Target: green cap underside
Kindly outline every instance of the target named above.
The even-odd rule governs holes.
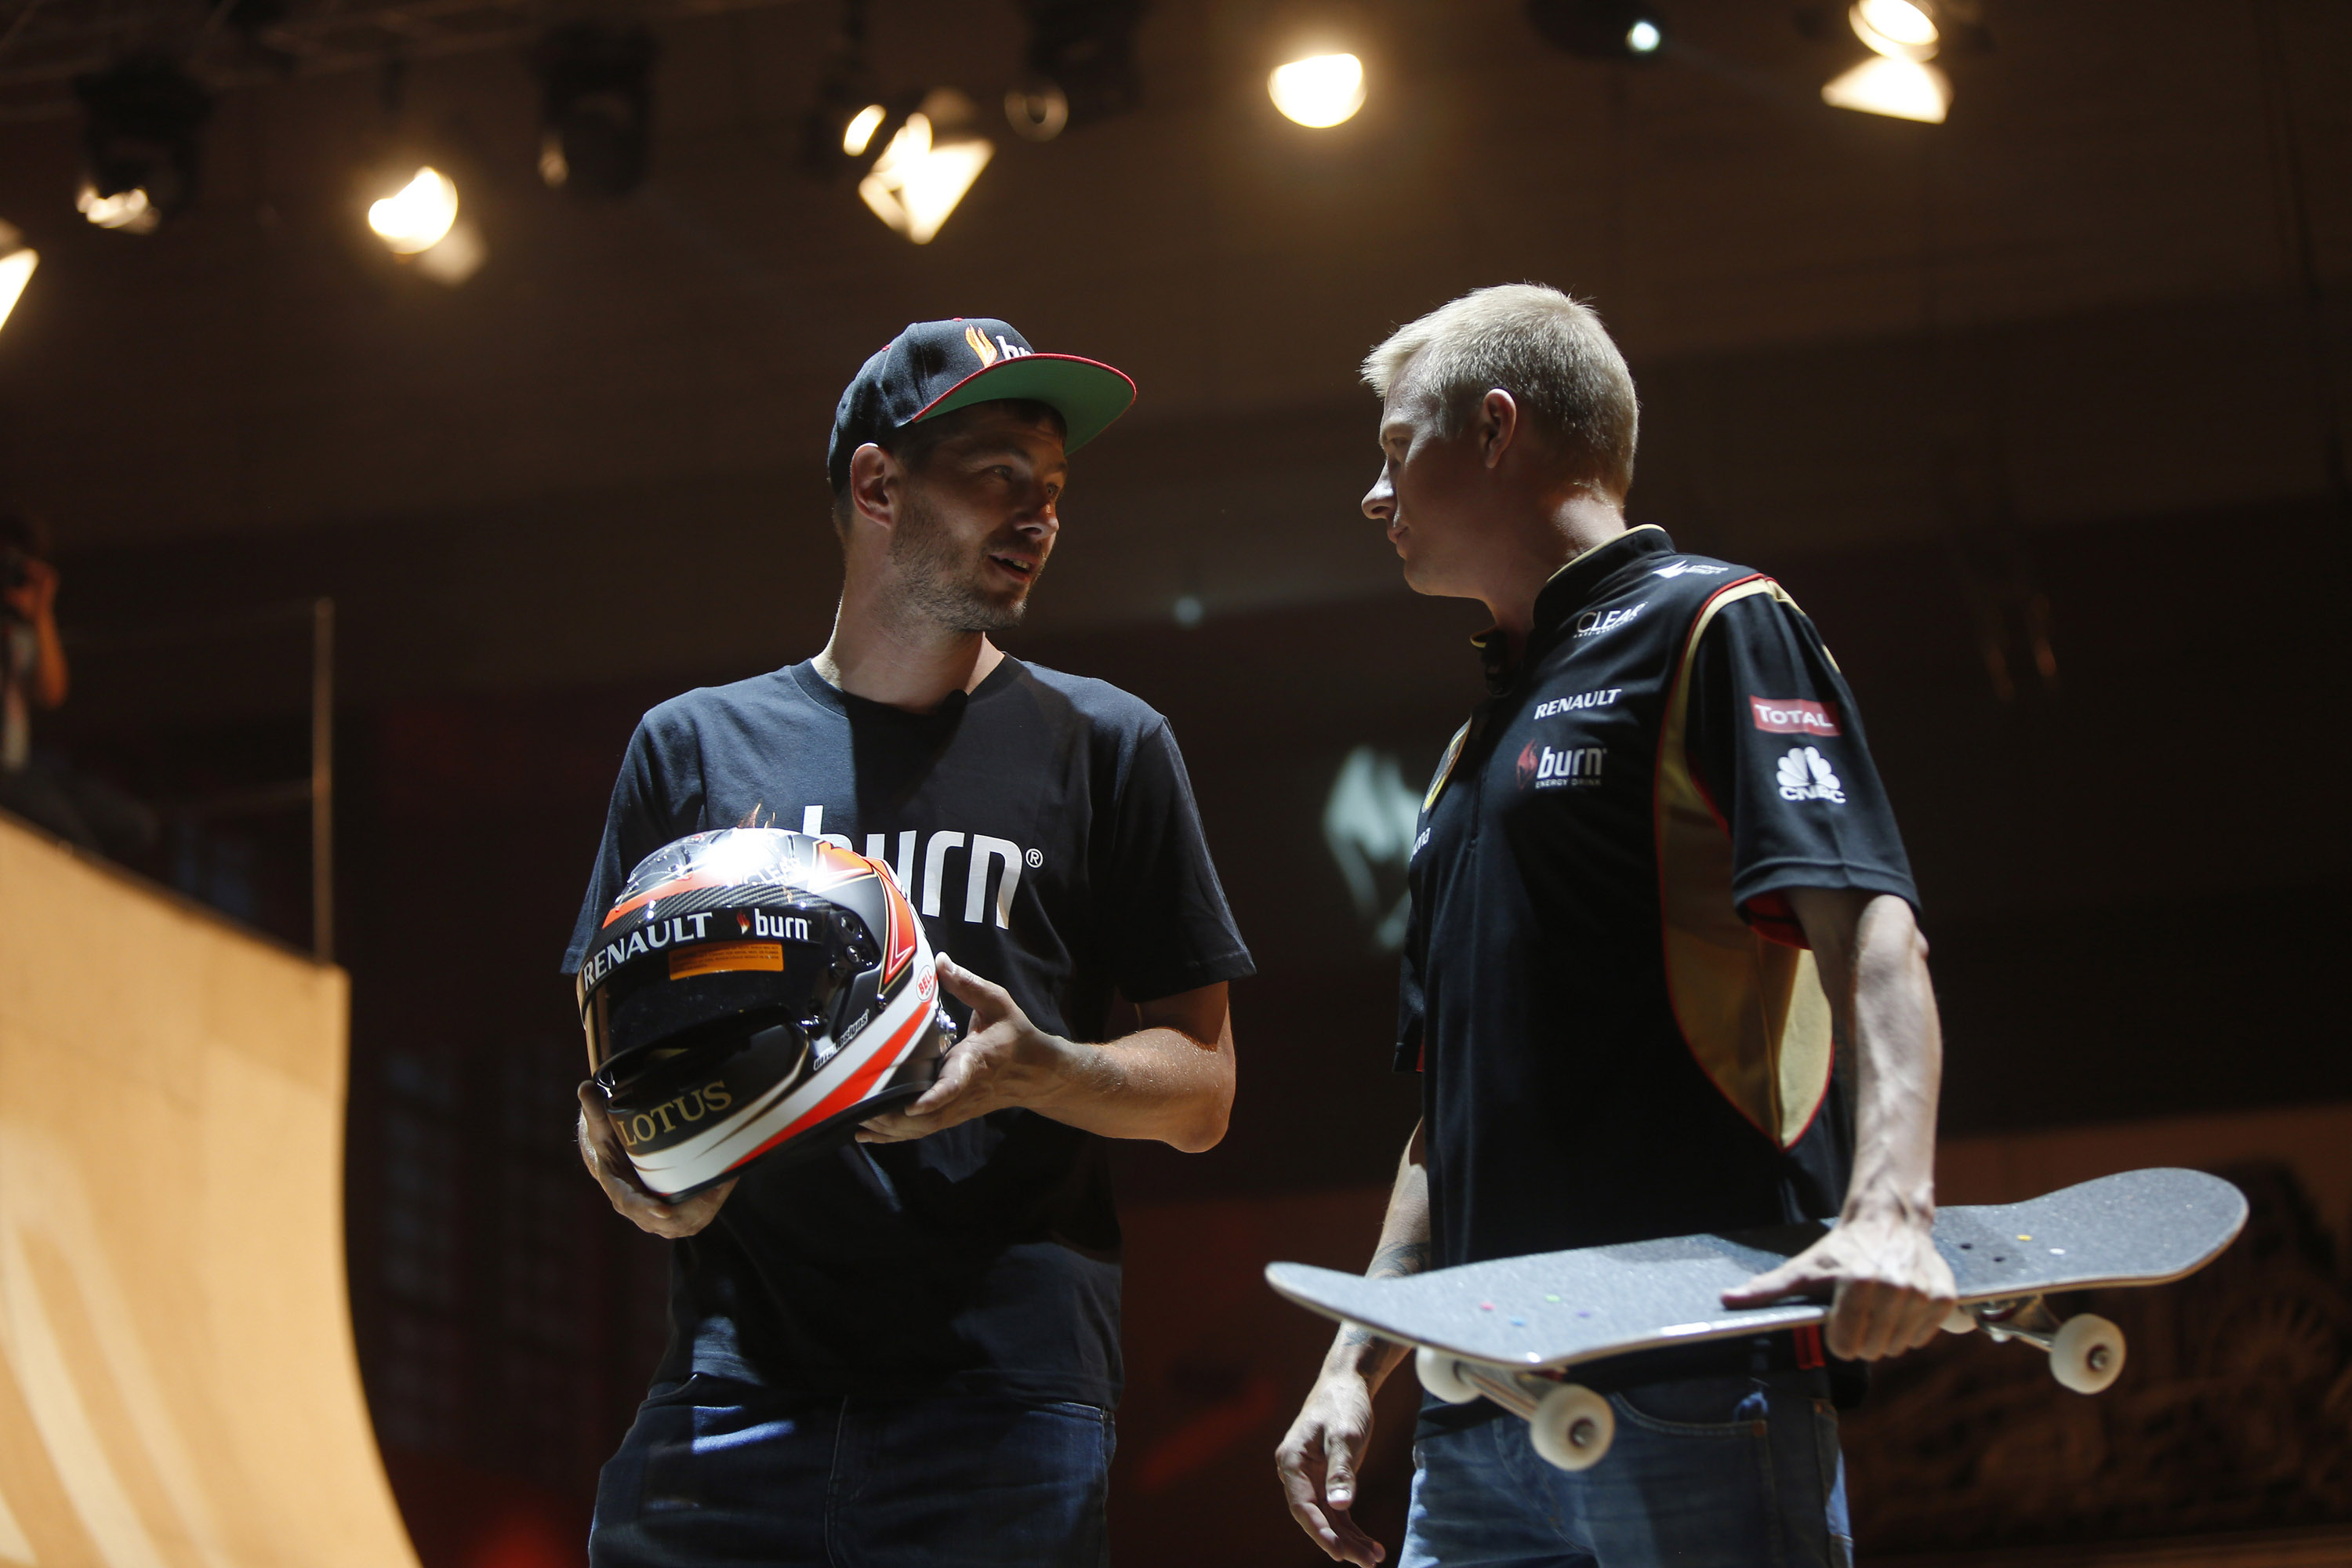
[[[1033,355],[1003,361],[976,374],[925,412],[916,422],[982,402],[1027,398],[1045,403],[1061,413],[1066,424],[1065,450],[1073,452],[1098,435],[1129,407],[1135,393],[1127,378],[1108,367],[1072,360]]]

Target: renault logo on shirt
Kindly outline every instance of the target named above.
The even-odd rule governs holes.
[[[1622,693],[1622,688],[1609,688],[1546,700],[1536,706],[1532,717],[1540,720],[1562,713],[1612,706]]]
[[[1598,745],[1559,749],[1530,742],[1517,760],[1517,779],[1521,788],[1533,787],[1539,790],[1570,786],[1591,786],[1601,784],[1605,749]]]
[[[1626,607],[1611,610],[1589,610],[1579,616],[1574,635],[1580,638],[1608,632],[1631,622],[1645,608],[1646,601]]]

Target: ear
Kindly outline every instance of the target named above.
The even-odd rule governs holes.
[[[1519,422],[1519,413],[1515,400],[1507,391],[1495,387],[1482,400],[1474,427],[1477,434],[1482,462],[1490,469],[1498,467],[1505,454],[1514,443]]]
[[[902,472],[896,459],[875,443],[866,443],[856,448],[852,457],[849,492],[856,519],[887,530],[894,526]]]

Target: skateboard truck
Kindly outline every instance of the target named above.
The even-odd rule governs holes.
[[[1955,1306],[1942,1325],[1948,1332],[1963,1333],[1980,1327],[1997,1342],[2017,1338],[2048,1352],[2052,1375],[2062,1386],[2088,1395],[2103,1392],[2118,1378],[2128,1352],[2123,1332],[2112,1321],[2089,1313],[2061,1321],[2041,1295],[1985,1300]]]
[[[1417,1352],[1415,1365],[1419,1380],[1427,1391],[1450,1404],[1466,1404],[1483,1395],[1529,1422],[1531,1443],[1539,1457],[1561,1469],[1579,1472],[1601,1461],[1612,1444],[1615,1426],[1613,1408],[1605,1397],[1588,1387],[1540,1373],[1495,1366],[1423,1347]]]

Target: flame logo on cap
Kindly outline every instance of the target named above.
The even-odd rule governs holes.
[[[984,333],[980,332],[976,327],[968,325],[965,335],[967,342],[981,361],[983,368],[994,363],[999,356],[999,351]]]

